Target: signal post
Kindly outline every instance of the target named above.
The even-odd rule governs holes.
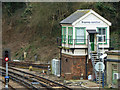
[[[5,81],[6,83],[5,88],[8,88],[9,77],[8,74],[8,62],[6,62],[6,72]]]
[[[6,70],[5,83],[6,83],[5,88],[8,89],[9,76],[8,75],[8,61],[10,61],[10,50],[9,49],[5,49],[3,52],[3,60],[5,60],[6,64]]]

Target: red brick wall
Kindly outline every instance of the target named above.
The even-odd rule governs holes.
[[[85,80],[86,78],[86,56],[74,56],[62,54],[61,67],[61,75],[66,79],[80,79],[82,77],[81,74],[83,74],[83,77]],[[88,68],[89,71],[89,75],[91,71],[92,66],[91,68],[91,64],[89,61],[88,67],[89,65],[89,70]]]
[[[73,72],[73,79],[80,79],[82,73],[83,75],[84,79],[85,78],[86,72],[84,71],[86,71],[85,67],[86,61],[86,57],[84,56],[77,56],[75,57],[74,55],[73,60],[73,65],[72,63]]]
[[[92,75],[93,69],[92,63],[90,59],[88,62],[87,69],[88,75]]]

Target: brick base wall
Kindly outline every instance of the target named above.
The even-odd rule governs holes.
[[[93,74],[92,71],[93,73],[93,68],[91,60],[89,60],[87,66],[87,73],[88,75],[92,75]]]
[[[86,58],[87,60],[86,56],[74,56],[62,54],[61,65],[61,73],[62,77],[64,77],[66,79],[81,79],[79,78],[88,79],[85,77],[89,76],[87,75],[92,73],[92,65],[90,61],[90,59],[87,65],[87,68],[86,65],[87,61]]]

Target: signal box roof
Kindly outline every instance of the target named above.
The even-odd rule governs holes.
[[[72,24],[73,25],[80,21],[92,13],[94,15],[103,21],[110,26],[111,26],[111,23],[107,20],[101,16],[91,9],[86,9],[82,10],[78,10],[76,11],[72,14],[60,22],[60,24]]]
[[[78,10],[66,18],[59,23],[62,24],[71,24],[76,21],[76,20],[80,18],[90,11],[89,9],[87,10]]]

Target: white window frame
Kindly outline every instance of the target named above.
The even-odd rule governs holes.
[[[66,40],[67,38],[66,37],[67,36],[67,27],[62,27],[62,43],[66,43],[67,40]],[[65,33],[64,33],[64,30],[65,30]],[[64,38],[65,37],[65,38]],[[64,40],[65,39],[65,40]]]
[[[85,27],[79,27],[75,27],[75,40],[76,38],[75,43],[78,44],[85,44],[86,35],[85,30]],[[77,28],[82,29],[84,30],[84,35],[83,35],[79,37],[84,37],[83,40],[83,42],[77,42],[77,29],[79,29]]]
[[[68,44],[73,44],[73,27],[68,27]],[[70,34],[70,31],[72,31]],[[71,39],[70,41],[69,39]],[[71,38],[70,38],[71,37]]]
[[[98,35],[97,34],[98,38],[98,43],[106,43],[107,45],[107,27],[97,27]],[[101,34],[99,34],[99,29],[101,29]],[[100,36],[102,38],[100,42],[99,40]],[[103,33],[103,28],[105,31],[104,35]],[[105,37],[104,40],[103,42],[103,37]]]

